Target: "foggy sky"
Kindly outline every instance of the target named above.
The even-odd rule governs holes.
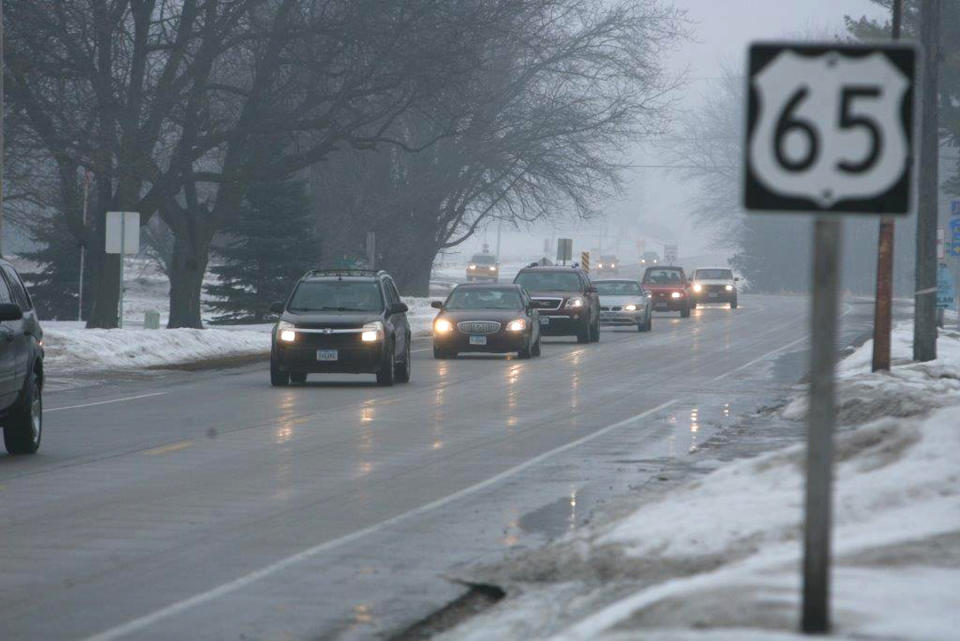
[[[747,45],[752,40],[810,36],[829,38],[844,33],[843,15],[884,18],[884,10],[868,0],[673,0],[672,5],[687,11],[691,39],[677,46],[666,61],[667,69],[674,74],[684,74],[688,82],[677,94],[679,109],[693,109],[725,67],[735,70],[744,68]],[[686,199],[692,190],[685,180],[668,170],[652,168],[638,168],[625,175],[626,191],[624,197],[607,205],[607,222],[576,226],[564,225],[561,233],[544,227],[520,233],[503,233],[503,256],[542,253],[544,237],[562,235],[575,237],[575,250],[596,248],[603,228],[605,248],[619,242],[622,260],[629,260],[635,252],[634,234],[644,235],[653,243],[656,239],[679,242],[682,255],[700,254],[710,251],[711,236],[688,219]],[[642,144],[628,152],[632,162],[639,165],[662,164],[655,146]],[[496,241],[495,225],[462,246],[461,253],[467,254],[477,251],[485,241],[493,252]]]

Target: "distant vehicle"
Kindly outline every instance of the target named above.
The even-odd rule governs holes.
[[[655,267],[646,267],[642,281],[642,285],[652,293],[654,310],[679,311],[682,318],[689,317],[694,304],[691,298],[691,291],[689,283],[682,268],[673,266],[659,266]]]
[[[491,254],[485,253],[481,253],[473,256],[467,266],[466,271],[466,277],[467,281],[484,280],[490,280],[497,283],[499,279],[499,266],[497,262],[497,258]]]
[[[513,282],[522,286],[531,296],[533,305],[538,311],[540,328],[543,335],[555,336],[574,335],[579,343],[598,342],[600,337],[600,320],[599,297],[586,272],[576,266],[558,266],[544,267],[534,263],[520,270]]]
[[[43,333],[30,296],[20,277],[10,263],[0,260],[0,333],[4,337],[0,344],[0,421],[3,427],[4,444],[8,453],[12,455],[37,453],[42,438],[43,414],[42,396],[44,381],[44,360]]]
[[[600,321],[602,325],[635,325],[639,331],[646,332],[652,330],[652,320],[653,306],[651,294],[640,285],[638,281],[627,279],[606,279],[593,281],[600,297]]]
[[[738,307],[738,294],[736,284],[740,279],[733,276],[732,270],[724,268],[701,268],[694,271],[692,282],[692,298],[695,305],[705,303],[729,303],[731,310]]]
[[[314,270],[306,274],[298,281],[286,303],[278,302],[271,305],[271,311],[281,315],[272,333],[271,367],[271,385],[285,386],[291,383],[304,384],[309,373],[375,373],[378,384],[386,386],[409,382],[411,373],[411,331],[406,315],[408,308],[402,301],[392,277],[384,271],[360,270]]]
[[[648,251],[643,253],[639,262],[644,265],[656,265],[660,263],[660,258],[657,253],[652,251]]]
[[[598,272],[601,271],[609,273],[619,273],[620,260],[614,255],[602,255],[600,258],[596,266]]]
[[[445,302],[433,301],[432,306],[440,310],[433,324],[433,352],[436,359],[452,358],[462,352],[483,352],[498,353],[517,352],[519,358],[526,359],[541,354],[540,328],[536,312],[528,293],[518,285],[474,284],[461,284],[452,290]]]

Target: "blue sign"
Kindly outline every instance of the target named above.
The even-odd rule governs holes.
[[[950,309],[954,307],[955,301],[955,288],[952,274],[947,266],[942,264],[938,266],[937,279],[937,309]]]
[[[960,217],[960,200],[952,200],[950,204],[950,211],[951,217]]]

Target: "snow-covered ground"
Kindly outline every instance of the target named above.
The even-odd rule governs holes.
[[[144,330],[144,312],[159,311],[162,327],[167,323],[169,281],[150,261],[130,258],[126,264],[126,288],[124,310],[124,328],[112,330],[86,330],[82,323],[67,321],[43,321],[48,371],[59,377],[82,373],[172,366],[198,362],[221,362],[231,359],[269,355],[271,324],[224,326],[207,326],[205,330],[178,329]],[[408,319],[415,337],[429,336],[436,311],[430,307],[431,298],[409,297],[404,299],[410,308]],[[209,322],[216,313],[206,307],[203,316],[205,322]]]
[[[800,568],[804,446],[798,445],[727,465],[691,483],[653,497],[626,516],[580,530],[540,552],[537,562],[544,567],[545,554],[556,580],[531,583],[529,567],[517,575],[527,577],[508,591],[518,595],[440,637],[445,640],[526,639],[625,641],[636,638],[677,641],[735,641],[799,639]],[[956,640],[960,635],[960,469],[956,455],[960,447],[960,333],[941,330],[936,362],[910,363],[911,326],[897,327],[893,343],[894,368],[891,373],[870,374],[871,342],[862,346],[839,366],[840,426],[836,438],[833,595],[834,639]],[[786,407],[784,415],[802,421],[805,403],[801,396]]]

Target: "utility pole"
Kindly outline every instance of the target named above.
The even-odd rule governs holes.
[[[499,219],[498,222],[496,244],[496,260],[498,264],[501,262],[501,245],[502,223],[502,219]]]
[[[939,205],[938,157],[939,153],[938,100],[938,76],[940,60],[940,32],[941,0],[922,0],[919,40],[927,50],[923,59],[921,99],[921,126],[918,188],[919,192],[916,243],[916,266],[913,355],[914,361],[928,361],[936,358],[936,303],[937,281],[936,239]]]
[[[874,337],[872,359],[872,371],[890,370],[892,301],[894,250],[894,218],[887,216],[881,219],[879,229],[874,322]],[[892,40],[899,40],[901,33],[902,11],[902,0],[892,0]]]

